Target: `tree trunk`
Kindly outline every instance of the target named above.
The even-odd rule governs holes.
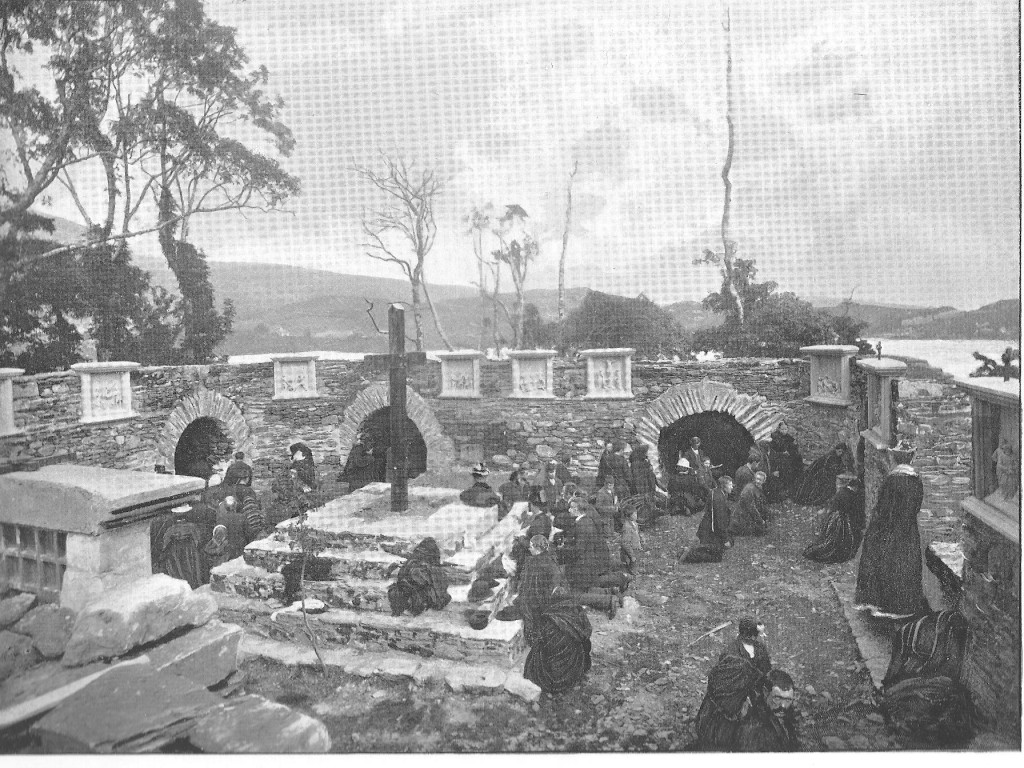
[[[564,320],[566,313],[565,290],[565,267],[571,222],[572,204],[572,186],[578,167],[578,161],[574,160],[567,187],[567,201],[561,253],[559,261],[558,276],[558,318],[560,322]]]
[[[421,284],[418,279],[414,278],[410,281],[414,327],[414,342],[416,347],[416,351],[420,352],[424,351],[423,331],[422,326],[420,289]]]
[[[485,267],[482,252],[482,231],[477,228],[474,232],[474,250],[478,264],[478,283],[480,299],[480,318],[481,324],[479,340],[479,347],[481,351],[485,351],[487,344],[487,324],[488,294],[485,282]]]
[[[432,317],[435,328],[437,331],[443,344],[448,351],[452,351],[453,347],[443,329],[439,320],[436,309],[429,294],[425,280],[422,284],[423,293]]]
[[[500,353],[501,346],[500,342],[499,325],[499,303],[498,299],[500,291],[500,262],[495,269],[495,283],[492,296],[492,335],[494,343],[496,355]]]
[[[519,278],[513,270],[513,277],[516,294],[513,310],[514,328],[513,326],[514,344],[514,348],[519,349],[522,343],[525,299],[524,294],[524,278],[520,277]]]
[[[735,140],[735,132],[733,116],[733,64],[731,38],[731,13],[727,7],[725,28],[726,34],[726,111],[727,133],[727,152],[721,173],[724,189],[724,196],[721,226],[721,234],[723,246],[723,269],[724,287],[735,303],[737,322],[741,327],[744,323],[744,307],[733,280],[733,261],[734,249],[730,244],[729,233],[732,185],[729,177],[733,160]]]

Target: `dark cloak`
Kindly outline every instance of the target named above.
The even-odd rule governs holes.
[[[523,622],[527,642],[532,644],[535,639],[539,619],[544,609],[553,601],[556,588],[565,587],[564,578],[553,554],[547,551],[536,555],[528,554],[519,572],[518,589],[514,604],[518,609]]]
[[[671,474],[668,479],[669,507],[669,514],[680,514],[686,516],[690,516],[704,509],[709,493],[708,489],[701,483],[692,471]]]
[[[766,494],[771,501],[779,500],[793,493],[801,482],[804,471],[803,459],[795,440],[792,435],[776,431],[771,436],[768,449],[769,476],[766,485]]]
[[[763,536],[767,530],[767,526],[765,518],[766,503],[763,491],[750,481],[743,490],[731,515],[729,531],[730,535],[747,536]]]
[[[605,539],[601,532],[600,524],[588,513],[576,520],[573,527],[572,548],[571,552],[567,553],[565,575],[572,589],[584,593],[592,586],[596,585],[599,577],[611,570],[609,550]]]
[[[773,711],[766,702],[758,698],[751,706],[747,714],[741,718],[736,738],[736,750],[744,752],[791,752],[801,750],[796,724],[797,712],[793,706],[782,711]]]
[[[726,494],[718,488],[711,492],[711,497],[697,530],[698,546],[691,549],[687,554],[684,561],[690,563],[713,562],[720,562],[725,545],[728,540],[731,515]]]
[[[341,476],[342,481],[348,482],[350,491],[357,490],[377,480],[376,469],[373,456],[362,442],[358,442],[352,447]]]
[[[591,667],[591,625],[582,607],[571,598],[562,598],[549,603],[541,612],[536,623],[536,637],[526,659],[523,676],[548,693],[560,693],[570,689],[579,683]]]
[[[836,478],[845,471],[852,468],[852,457],[847,446],[841,443],[811,464],[803,474],[802,481],[792,497],[795,502],[807,505],[825,505],[835,493]]]
[[[698,749],[710,751],[734,751],[738,745],[738,735],[743,705],[748,699],[753,703],[763,700],[767,691],[767,677],[771,670],[771,662],[766,646],[760,641],[754,641],[754,658],[749,656],[738,638],[724,650],[708,676],[708,686],[695,720]]]
[[[836,492],[823,516],[822,527],[815,541],[806,547],[803,552],[804,557],[823,563],[842,563],[854,558],[863,538],[865,524],[864,495],[863,490],[854,490],[847,486]]]
[[[890,473],[883,482],[878,501],[864,537],[855,594],[855,604],[869,607],[880,613],[901,616],[908,616],[927,609],[922,588],[922,552],[917,520],[923,498],[923,484],[920,476]]]
[[[501,501],[500,497],[496,494],[489,484],[482,480],[475,480],[471,487],[462,491],[459,496],[460,502],[468,506],[484,508],[498,505]]]
[[[440,551],[434,538],[427,537],[418,544],[398,571],[396,582],[388,588],[388,598],[391,608],[392,615],[398,616],[407,609],[414,617],[429,608],[441,610],[452,600],[448,592],[448,579],[442,568],[440,560]]]
[[[187,582],[194,589],[202,585],[206,579],[206,571],[200,549],[204,543],[200,529],[197,524],[183,520],[175,520],[161,537],[158,565],[159,571]]]
[[[293,456],[296,452],[301,450],[304,454],[304,458],[300,460],[292,460],[289,467],[296,469],[298,478],[306,485],[315,490],[317,483],[315,465],[312,452],[310,448],[304,443],[298,442],[293,444],[289,448],[289,454]]]

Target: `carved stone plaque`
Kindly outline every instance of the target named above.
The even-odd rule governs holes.
[[[13,397],[13,379],[24,374],[24,369],[8,368],[0,368],[0,436],[13,434],[19,431],[16,426],[14,418]]]
[[[556,354],[555,350],[517,350],[509,353],[512,363],[513,387],[511,397],[518,398],[544,399],[554,397],[553,378],[553,359]]]
[[[316,361],[318,356],[312,355],[281,355],[272,357],[274,364],[274,399],[297,399],[317,397]]]
[[[444,398],[480,398],[480,361],[483,356],[479,351],[467,351],[443,352],[438,354],[441,364],[442,388],[439,397]]]
[[[138,363],[128,362],[105,362],[101,363],[79,363],[71,367],[81,376],[82,422],[94,422],[120,419],[133,417],[130,372],[140,367]]]
[[[629,348],[616,348],[614,349],[598,349],[584,350],[579,353],[587,359],[587,398],[596,399],[629,399],[633,398],[631,380],[631,358],[636,350]]]
[[[850,371],[849,362],[859,349],[852,345],[815,345],[801,348],[801,352],[810,357],[810,396],[806,398],[808,401],[821,404],[847,406],[851,404],[850,391]]]

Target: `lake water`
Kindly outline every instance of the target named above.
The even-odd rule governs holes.
[[[979,363],[972,357],[974,351],[984,354],[998,362],[1001,354],[1007,346],[1020,347],[1019,341],[972,339],[936,340],[928,339],[882,339],[883,356],[906,356],[927,360],[929,364],[955,376],[965,378],[978,367]]]

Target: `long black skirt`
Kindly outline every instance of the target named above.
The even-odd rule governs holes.
[[[523,676],[548,693],[560,693],[570,689],[578,684],[591,667],[591,626],[582,608],[573,601],[565,600],[551,605],[542,611],[536,626],[535,637],[526,661]]]

